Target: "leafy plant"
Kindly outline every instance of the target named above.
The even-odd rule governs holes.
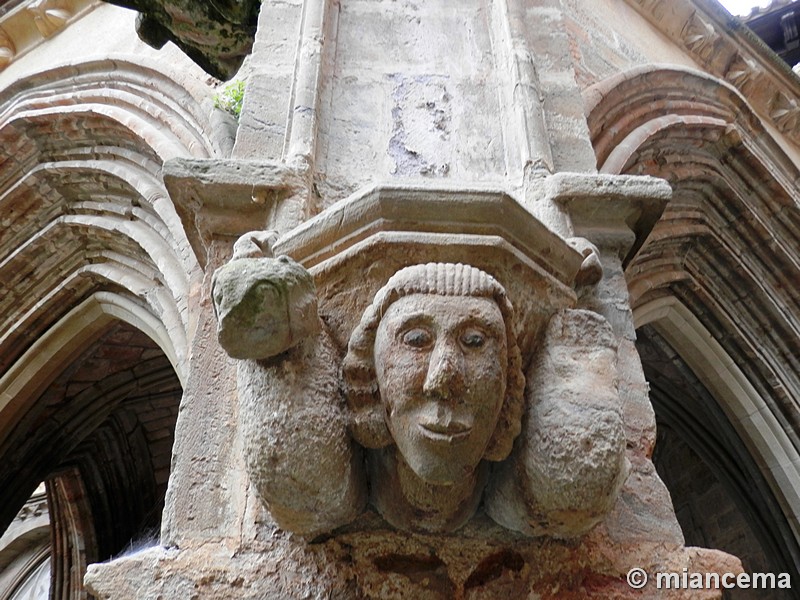
[[[238,80],[230,83],[223,88],[222,91],[214,96],[214,106],[226,111],[231,114],[238,120],[241,112],[245,86],[244,80]]]

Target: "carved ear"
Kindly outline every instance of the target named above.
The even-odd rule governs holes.
[[[355,441],[364,447],[374,449],[382,448],[394,443],[384,418],[384,408],[380,398],[375,370],[373,350],[378,319],[375,307],[369,307],[362,317],[361,321],[351,335],[346,356],[343,361],[341,374],[342,390],[351,412],[350,430]]]
[[[520,433],[525,402],[524,398],[525,378],[521,369],[521,355],[520,350],[509,328],[509,335],[507,353],[508,365],[504,403],[499,416],[497,426],[484,455],[485,460],[497,462],[507,459],[512,450],[514,441]]]

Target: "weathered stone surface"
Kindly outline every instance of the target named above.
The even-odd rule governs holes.
[[[316,300],[310,275],[290,259],[235,257],[214,276],[214,299],[220,322],[219,341],[232,357],[254,359],[239,364],[240,422],[250,478],[279,526],[299,533],[318,534],[349,522],[361,512],[365,485],[347,430],[366,451],[371,505],[392,525],[403,530],[440,532],[459,529],[475,514],[490,475],[488,462],[505,461],[522,426],[524,381],[514,313],[504,288],[489,274],[468,265],[432,263],[401,269],[379,290],[351,336],[341,372],[349,413],[345,411],[339,394],[337,353],[326,330],[317,336]],[[585,533],[610,511],[624,476],[624,441],[616,383],[616,341],[608,325],[595,313],[572,311],[552,317],[530,371],[525,433],[510,463],[496,472],[487,501],[488,514],[507,527],[531,535],[572,537]],[[255,244],[253,233],[236,244],[242,253]],[[269,293],[252,293],[266,279]]]
[[[665,596],[683,600],[719,598],[719,590],[656,590],[653,583],[643,590],[632,590],[624,580],[631,564],[642,567],[652,578],[657,571],[724,572],[739,573],[742,567],[736,559],[718,551],[679,547],[669,543],[645,542],[634,544],[612,542],[598,531],[577,543],[512,536],[499,543],[503,531],[483,517],[481,521],[469,525],[456,536],[436,536],[387,531],[378,526],[357,533],[343,532],[334,539],[309,545],[275,531],[255,549],[232,553],[227,547],[209,544],[186,552],[155,547],[123,558],[111,564],[90,566],[86,579],[90,591],[101,600],[117,598],[200,598],[212,600],[261,600],[265,598],[334,598],[340,600],[375,600],[417,598],[436,600],[513,598],[555,600],[661,598]]]
[[[351,337],[343,367],[344,386],[353,415],[353,435],[360,444],[377,452],[367,452],[373,504],[392,525],[406,530],[449,531],[461,527],[476,511],[488,473],[488,465],[481,460],[497,461],[506,458],[520,427],[522,379],[519,350],[514,335],[513,310],[501,285],[485,272],[465,265],[431,263],[409,267],[396,273],[380,290]]]
[[[348,420],[344,402],[340,399],[337,352],[328,335],[323,334],[306,340],[282,357],[271,361],[242,361],[238,373],[240,405],[239,421],[248,473],[252,484],[278,525],[283,529],[312,537],[350,522],[362,512],[366,498],[366,487],[359,450],[352,442],[347,432]]]
[[[328,531],[351,520],[362,511],[366,492],[358,454],[349,439],[343,401],[337,399],[339,386],[337,350],[319,320],[314,282],[308,271],[286,256],[272,258],[271,242],[275,239],[274,234],[256,232],[242,237],[235,246],[232,260],[215,271],[212,286],[215,310],[219,324],[217,333],[220,344],[231,357],[241,359],[238,372],[241,436],[248,473],[259,496],[282,528],[311,536]]]
[[[249,359],[266,359],[282,353],[318,331],[316,295],[313,280],[308,272],[288,257],[282,256],[274,259],[260,258],[239,258],[235,256],[231,262],[217,270],[212,285],[212,292],[219,322],[218,340],[232,358]]]
[[[461,1],[279,0],[262,3],[256,52],[242,73],[248,88],[235,145],[209,117],[213,86],[173,48],[155,69],[120,53],[151,52],[117,33],[132,29],[131,18],[112,23],[117,8],[106,4],[74,26],[89,1],[26,0],[24,12],[1,15],[0,204],[0,351],[0,429],[10,430],[32,397],[105,321],[124,317],[163,345],[184,386],[170,471],[162,410],[150,413],[159,487],[169,479],[161,547],[94,567],[87,580],[98,597],[597,598],[636,597],[623,578],[630,568],[737,572],[737,562],[719,553],[686,549],[668,495],[650,460],[656,438],[654,413],[636,347],[636,312],[655,320],[735,425],[719,454],[739,442],[751,452],[786,523],[766,533],[794,558],[798,528],[796,315],[797,235],[797,82],[776,71],[709,0],[467,0]],[[515,312],[511,321],[493,299],[414,292],[387,304],[365,349],[377,369],[365,380],[373,398],[359,423],[339,371],[364,315],[395,272],[430,263],[468,264],[498,281]],[[496,305],[506,331],[483,339],[497,359],[460,370],[457,349],[467,338],[451,335],[473,316],[496,324]],[[241,233],[255,228],[277,231],[236,244],[233,286],[222,286],[223,344],[243,359],[226,358],[216,336],[211,275]],[[403,338],[391,333],[415,312],[424,312],[437,343],[400,361]],[[514,378],[526,375],[519,431],[495,437]],[[287,279],[286,295],[273,303],[255,281],[262,275]],[[174,33],[144,17],[139,30],[156,46]],[[416,425],[430,413],[436,404],[433,428],[448,443],[439,448]],[[58,319],[85,301],[101,303],[104,312],[79,310],[66,327]],[[266,249],[302,264],[292,277]],[[287,318],[298,297],[311,298],[295,319]],[[515,343],[521,354],[516,376],[509,367]],[[702,597],[698,590],[669,590],[673,597]],[[665,212],[670,184],[641,174],[667,178],[677,193]],[[678,319],[678,307],[704,326]],[[268,323],[252,340],[245,332]]]
[[[296,169],[281,164],[239,160],[210,160],[178,158],[166,162],[163,167],[163,178],[197,259],[205,269],[208,261],[208,249],[214,237],[225,236],[235,240],[248,231],[270,227],[279,230],[292,227],[298,223],[306,207],[294,200],[306,186]]]
[[[616,361],[616,340],[608,324],[599,315],[586,311],[567,311],[556,314],[550,321],[542,345],[529,371],[527,394],[528,413],[515,457],[499,470],[487,498],[487,511],[496,520],[507,527],[532,535],[578,536],[589,530],[610,511],[626,476],[625,442],[617,384]]]

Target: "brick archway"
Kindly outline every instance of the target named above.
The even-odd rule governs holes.
[[[88,564],[106,560],[133,547],[142,539],[153,543],[158,537],[169,472],[176,419],[182,391],[180,383],[166,356],[151,339],[126,323],[111,321],[98,338],[61,372],[22,416],[17,427],[0,445],[5,467],[0,473],[0,484],[6,489],[0,515],[5,523],[14,517],[16,506],[42,479],[46,483],[51,526],[52,597],[63,599],[84,598],[82,578]]]

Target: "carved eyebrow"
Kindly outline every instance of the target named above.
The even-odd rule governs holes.
[[[463,322],[468,322],[473,323],[489,328],[492,326],[493,322],[481,316],[471,315],[467,315]]]
[[[455,331],[462,331],[463,329],[472,327],[480,329],[487,333],[500,337],[505,336],[505,327],[503,322],[492,321],[480,316],[467,314],[455,326]],[[396,328],[399,333],[412,327],[430,325],[433,320],[432,316],[424,312],[415,312],[403,315]]]
[[[431,320],[431,316],[423,312],[415,312],[408,314],[404,314],[398,325],[398,329],[404,329],[410,326],[421,324],[428,324]]]
[[[463,322],[458,325],[461,327],[468,326],[472,326],[480,328],[488,332],[497,333],[505,333],[505,327],[502,321],[499,323],[495,321],[491,321],[479,316],[469,315]]]

